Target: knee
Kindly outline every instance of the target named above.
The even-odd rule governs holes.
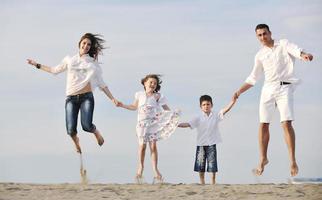
[[[94,124],[88,123],[82,123],[82,129],[87,132],[91,132],[91,133],[95,132],[96,128]]]
[[[269,130],[269,123],[260,123],[260,129],[265,132]]]
[[[292,125],[292,121],[283,121],[282,124],[283,129],[292,129],[293,128]]]

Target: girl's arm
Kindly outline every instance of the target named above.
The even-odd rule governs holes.
[[[133,104],[128,105],[124,104],[121,102],[119,102],[118,106],[129,110],[133,110],[133,111],[137,110],[138,106],[138,100],[135,100]]]
[[[57,74],[65,70],[67,66],[63,65],[56,67],[51,67],[41,64],[40,64],[35,61],[31,59],[27,59],[27,63],[34,66],[39,69],[49,73],[56,74]]]
[[[167,104],[163,104],[165,105],[162,105],[162,108],[167,111],[170,111],[170,109],[168,105]]]
[[[178,127],[182,128],[186,128],[190,127],[191,129],[191,125],[188,123],[179,123]]]

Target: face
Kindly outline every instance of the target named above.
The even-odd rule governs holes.
[[[211,111],[212,107],[212,103],[209,101],[202,101],[201,105],[200,106],[202,111],[205,113],[209,114]]]
[[[91,41],[87,38],[86,38],[82,40],[80,44],[79,51],[79,52],[81,56],[85,54],[87,54],[91,47]]]
[[[261,44],[266,45],[266,46],[271,44],[272,40],[271,36],[271,32],[266,29],[268,28],[264,28],[262,29],[257,29],[256,31],[256,35]]]
[[[153,78],[148,78],[144,83],[145,91],[148,93],[153,93],[153,90],[154,92],[157,86],[157,80]]]

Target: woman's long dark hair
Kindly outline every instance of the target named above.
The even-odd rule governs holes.
[[[85,33],[81,38],[78,45],[80,47],[82,41],[87,38],[88,39],[91,41],[91,46],[89,51],[88,52],[89,56],[95,58],[93,59],[97,59],[98,55],[98,54],[102,54],[102,50],[106,48],[103,45],[103,43],[106,41],[100,37],[104,37],[103,36],[99,34]]]

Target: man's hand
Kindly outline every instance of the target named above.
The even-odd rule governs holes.
[[[313,59],[313,55],[308,53],[302,52],[301,55],[302,59],[306,61],[312,61]]]

